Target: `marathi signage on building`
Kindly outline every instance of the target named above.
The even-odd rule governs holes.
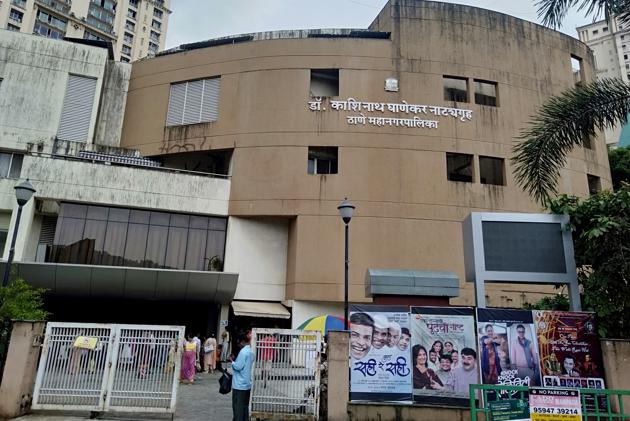
[[[315,97],[307,103],[310,111],[321,112],[329,109],[338,112],[353,112],[345,117],[348,125],[370,125],[380,127],[386,126],[395,127],[417,128],[438,129],[439,121],[435,119],[440,117],[453,118],[462,122],[472,121],[473,110],[430,105],[410,104],[404,100],[399,103],[390,103],[358,101],[352,97],[345,100],[328,100],[328,109],[326,98],[320,97]],[[376,113],[376,115],[368,115],[364,113]],[[393,116],[387,114],[395,114]]]
[[[350,400],[388,401],[411,401],[411,383],[412,379],[409,348],[410,344],[409,315],[408,307],[376,306],[351,305],[350,310],[349,322],[350,334]]]

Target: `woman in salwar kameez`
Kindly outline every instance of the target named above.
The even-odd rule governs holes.
[[[193,338],[193,334],[188,334],[184,343],[183,348],[182,360],[180,374],[180,380],[182,383],[186,383],[190,384],[194,382],[195,375],[197,362],[197,345]]]

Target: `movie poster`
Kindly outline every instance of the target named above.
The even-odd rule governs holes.
[[[472,308],[440,307],[411,307],[411,357],[413,377],[413,397],[415,402],[420,402],[447,405],[466,405],[469,401],[469,384],[479,384],[476,345],[474,330],[474,312]]]
[[[410,332],[408,306],[401,306],[351,305],[349,318],[350,340],[350,400],[386,401],[412,401],[411,385],[412,379],[410,359]]]
[[[536,387],[541,385],[540,359],[534,322],[532,312],[527,310],[495,309],[477,308],[477,326],[480,374],[483,384]]]
[[[605,389],[602,354],[593,314],[589,313],[545,311],[534,311],[541,361],[541,366],[544,386],[551,386],[567,388],[588,388]]]

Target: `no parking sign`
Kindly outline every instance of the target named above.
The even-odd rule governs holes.
[[[572,389],[557,389],[531,388],[529,392],[530,416],[532,421],[582,421],[582,416],[580,394],[578,390]]]

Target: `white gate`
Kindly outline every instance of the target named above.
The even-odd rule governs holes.
[[[181,360],[180,340],[184,334],[184,327],[176,326],[97,324],[49,322],[47,326],[34,392],[32,409],[137,412],[175,413],[178,378]],[[93,343],[86,348],[74,347],[75,342],[79,337]]]
[[[252,329],[252,347],[255,357],[252,372],[252,386],[250,402],[250,417],[255,418],[288,419],[300,419],[317,421],[319,416],[320,372],[321,332],[278,329]]]

